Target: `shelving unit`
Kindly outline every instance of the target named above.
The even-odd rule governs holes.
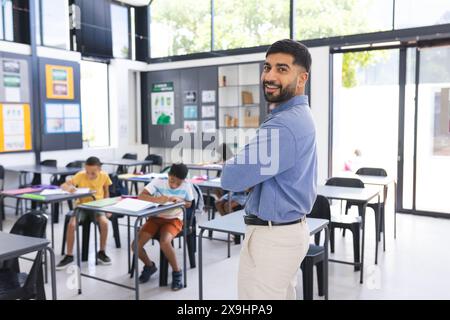
[[[260,111],[261,107],[260,98],[260,63],[232,65],[219,67],[218,74],[219,100],[218,106],[219,112],[219,129],[222,135],[221,140],[229,145],[235,152],[240,148],[244,146],[248,139],[244,133],[248,133],[249,129],[254,129],[258,128],[261,121]]]

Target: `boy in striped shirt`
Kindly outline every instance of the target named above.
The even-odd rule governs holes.
[[[150,217],[141,229],[138,236],[138,243],[139,257],[144,264],[144,267],[139,279],[141,283],[148,282],[150,278],[157,270],[155,263],[150,259],[143,247],[148,241],[158,235],[161,249],[167,258],[173,270],[172,275],[172,290],[178,290],[183,288],[182,273],[177,261],[174,249],[172,245],[172,240],[181,232],[183,225],[183,212],[181,208],[177,208],[172,210],[164,212],[155,217]],[[168,202],[184,202],[185,207],[189,208],[192,204],[193,197],[192,186],[185,181],[188,171],[186,165],[182,164],[173,164],[168,174],[168,179],[157,178],[152,180],[144,189],[139,196],[139,200],[150,201],[156,203],[164,204]],[[134,248],[134,244],[132,244],[132,249]]]

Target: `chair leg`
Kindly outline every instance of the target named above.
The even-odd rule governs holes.
[[[113,215],[114,216],[111,216],[110,220],[112,224],[113,230],[113,235],[115,240],[116,248],[121,248],[120,233],[119,229],[119,225],[117,216]]]
[[[90,223],[88,220],[87,222],[83,222],[82,229],[82,261],[88,261],[89,249],[90,228]]]
[[[195,254],[196,250],[196,244],[195,240],[196,236],[195,234],[191,234],[187,236],[187,247],[190,265],[191,268],[195,268],[196,266]]]
[[[303,287],[303,296],[304,300],[313,300],[313,265],[308,258],[305,258],[302,263],[301,266],[302,273]]]
[[[169,264],[167,259],[162,251],[160,249],[160,272],[159,285],[160,287],[167,286],[168,284],[168,268]]]
[[[65,254],[66,240],[67,228],[71,217],[66,215],[64,223],[63,234],[62,242],[61,255],[63,255]]]
[[[352,225],[353,241],[354,261],[355,263],[359,263],[360,261],[360,224],[354,224]],[[355,266],[354,269],[355,271],[359,271],[360,270],[360,266]]]
[[[330,228],[330,252],[333,253],[335,252],[335,228],[331,227]]]
[[[316,233],[314,236],[314,242],[316,246],[317,244],[317,247],[320,243],[320,233]]]
[[[318,288],[318,294],[319,296],[323,296],[325,295],[324,290],[323,271],[324,273],[323,266],[323,261],[316,263],[317,272]]]

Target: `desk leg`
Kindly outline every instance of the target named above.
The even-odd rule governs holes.
[[[187,285],[187,261],[186,256],[187,250],[187,225],[186,220],[187,218],[186,213],[186,209],[183,205],[182,210],[183,208],[183,219],[184,223],[183,224],[183,239],[184,237],[183,246],[183,268],[184,276],[183,274],[184,280],[184,286],[186,289]],[[194,214],[195,214],[195,212],[191,213]]]
[[[134,264],[135,292],[135,299],[139,301],[139,278],[138,271],[139,267],[138,248],[138,234],[137,229],[138,231],[138,226],[142,218],[141,217],[137,217],[134,224]]]
[[[394,182],[394,239],[396,239],[397,223],[397,189],[397,184],[398,183]]]
[[[4,196],[2,196],[4,195],[0,196],[0,231],[3,231],[3,220],[5,216],[4,201]]]
[[[329,229],[327,225],[325,228],[325,242],[324,246],[325,252],[324,257],[323,278],[324,285],[325,301],[329,299],[328,289],[329,290],[328,282],[329,278],[328,271],[328,256],[329,236]]]
[[[228,239],[227,237],[227,246],[228,258],[230,258],[231,254],[231,249],[230,251],[231,243],[230,245],[231,241],[231,235],[229,232],[227,235]]]
[[[77,265],[78,281],[78,294],[82,294],[81,279],[81,255],[80,248],[79,229],[79,209],[75,208],[74,213],[75,219],[76,217],[75,228],[77,252]]]
[[[97,239],[97,229],[98,227],[96,218],[96,214],[94,211],[93,215],[94,233],[94,251],[95,261],[95,265],[98,265],[98,261],[97,246],[98,248]]]
[[[51,248],[47,247],[46,250],[47,251],[49,252],[50,260],[51,273],[52,291],[52,300],[57,300],[56,278],[55,263],[55,257],[54,252]]]
[[[202,246],[203,234],[205,231],[205,229],[200,229],[199,238],[199,264],[198,268],[199,272],[199,300],[203,300],[203,259]]]
[[[361,285],[363,283],[364,263],[365,242],[365,215],[367,206],[367,202],[363,205],[362,216],[361,215],[362,223],[362,238],[361,257],[360,266],[361,270],[360,277],[360,281]]]
[[[131,248],[130,237],[131,237],[130,232],[130,216],[127,216],[127,223],[128,243],[127,249],[128,253],[128,270],[130,274],[131,272],[131,251],[130,253]]]
[[[50,203],[50,211],[51,229],[51,246],[53,250],[54,248],[54,216],[56,209],[55,211],[56,204],[52,203],[51,205]],[[43,207],[42,211],[45,213],[45,205],[43,205]]]
[[[377,217],[375,222],[376,226],[376,230],[375,243],[376,241],[375,248],[375,264],[377,264],[378,260],[378,251],[379,237],[381,224],[380,222],[381,218],[380,203],[380,196],[378,193],[378,214],[374,216],[376,216]]]

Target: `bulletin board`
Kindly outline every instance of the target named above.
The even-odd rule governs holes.
[[[29,104],[21,104],[5,103],[0,105],[0,152],[11,152],[28,151],[32,150],[32,142],[31,112]]]
[[[68,66],[52,65],[48,64],[45,66],[46,82],[46,95],[47,99],[55,99],[74,100],[74,72],[72,67]]]

